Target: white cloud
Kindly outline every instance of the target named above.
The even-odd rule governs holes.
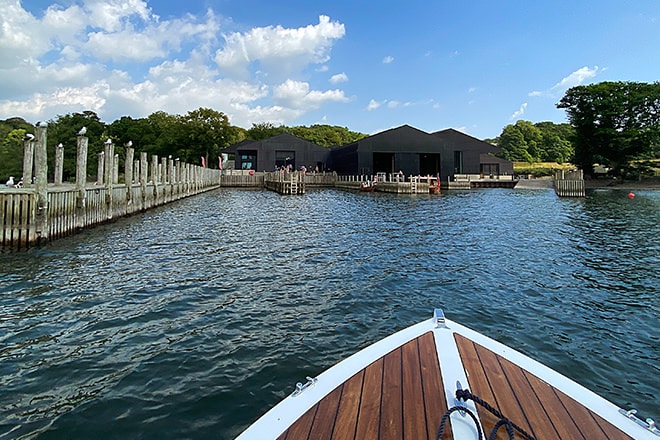
[[[373,99],[371,99],[366,109],[368,111],[372,111],[378,109],[382,104],[382,102],[379,102]]]
[[[586,80],[592,78],[596,76],[599,70],[598,65],[591,69],[591,68],[585,66],[572,73],[568,76],[564,78],[550,89],[554,91],[559,90],[564,91],[574,86],[580,85]]]
[[[348,98],[345,97],[343,91],[337,90],[320,91],[314,90],[310,90],[309,83],[291,80],[288,80],[276,87],[273,92],[273,98],[276,104],[291,107],[295,106],[305,110],[317,109],[326,102],[348,102]]]
[[[389,64],[393,62],[394,61],[394,57],[390,56],[386,56],[382,61],[383,64]]]
[[[247,76],[249,67],[254,62],[258,61],[260,65],[273,73],[286,76],[295,72],[309,64],[321,64],[329,61],[329,53],[334,40],[343,38],[345,31],[343,23],[331,22],[329,17],[321,15],[318,24],[295,29],[284,28],[280,26],[272,26],[255,28],[246,33],[231,33],[224,36],[226,42],[225,47],[216,52],[215,61],[222,70],[228,74],[233,75]]]
[[[125,28],[126,23],[129,19],[137,17],[143,21],[158,20],[158,17],[152,15],[151,10],[143,0],[86,0],[84,8],[88,13],[91,25],[109,32],[115,32]]]
[[[528,105],[527,101],[520,106],[519,110],[518,110],[512,114],[510,119],[515,119],[523,115],[525,112]]]
[[[349,80],[347,75],[343,72],[342,73],[334,75],[329,79],[330,83],[334,84],[346,82]]]
[[[533,91],[528,94],[531,97],[549,96],[555,98],[562,95],[570,88],[581,84],[587,80],[595,77],[599,72],[605,70],[595,66],[592,68],[585,66],[571,73],[549,89],[545,91]]]
[[[210,9],[202,16],[185,15],[162,20],[144,0],[67,0],[67,8],[52,4],[39,18],[22,8],[20,0],[2,0],[10,4],[3,6],[0,23],[0,119],[15,116],[46,120],[60,114],[92,110],[108,123],[124,114],[142,118],[158,110],[179,114],[201,107],[212,107],[227,114],[232,124],[246,127],[255,122],[287,123],[309,111],[331,102],[350,102],[341,90],[315,90],[311,83],[293,80],[296,73],[313,64],[320,66],[310,74],[326,73],[333,43],[345,35],[344,25],[321,15],[317,24],[293,28],[278,26],[260,27],[240,33],[230,32],[221,36],[221,19]],[[259,71],[243,77],[227,75],[236,71],[248,72],[252,62],[257,62]],[[343,72],[330,78],[332,84],[348,81],[348,76]],[[222,26],[232,25],[230,20],[222,20]]]

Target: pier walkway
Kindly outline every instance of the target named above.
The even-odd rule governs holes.
[[[134,160],[134,150],[127,146],[125,154],[124,183],[119,182],[119,158],[111,141],[104,143],[104,150],[98,154],[97,180],[91,184],[87,180],[88,137],[78,135],[77,144],[76,179],[74,184],[62,183],[63,151],[56,151],[53,183],[48,183],[48,172],[46,146],[47,126],[37,126],[35,139],[26,139],[23,172],[24,187],[3,187],[0,191],[0,241],[2,247],[25,248],[35,244],[72,234],[84,228],[105,222],[219,187],[222,171],[184,163],[170,157],[160,159],[154,154],[149,163],[147,153],[141,153],[139,159]]]

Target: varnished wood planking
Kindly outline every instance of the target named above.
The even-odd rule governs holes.
[[[427,439],[432,440],[436,440],[441,419],[448,409],[444,395],[444,391],[433,334],[429,332],[419,337],[420,363],[427,430]],[[451,427],[449,421],[446,425],[442,440],[451,440]]]
[[[523,370],[506,359],[496,356],[511,388],[516,391],[514,392],[516,399],[524,413],[529,426],[528,432],[533,435],[539,440],[555,438],[566,438],[558,433],[552,421],[549,417],[545,409],[531,385]],[[556,405],[556,402],[552,402],[550,406]]]
[[[284,437],[285,440],[309,439],[309,435],[313,421],[318,409],[319,405],[317,404],[311,408],[297,420],[295,424],[290,427],[288,431]]]
[[[538,440],[563,439],[618,439],[627,440],[631,438],[574,400],[542,381],[537,377],[489,350],[457,334],[456,340],[466,369],[469,373],[468,378],[472,392],[499,409],[502,413],[514,422],[536,436]],[[487,433],[492,429],[492,415],[478,406],[479,413]],[[517,404],[502,404],[506,398]],[[524,411],[524,425],[518,421]],[[502,429],[498,438],[506,438]]]
[[[333,434],[333,438],[338,439],[351,439],[355,438],[358,417],[359,415],[359,407],[362,390],[364,375],[364,370],[362,370],[347,381],[342,386],[342,391]]]
[[[576,422],[579,428],[584,434],[587,439],[592,440],[632,440],[632,438],[594,413],[585,408],[573,399],[566,395],[560,391],[555,389],[556,395]]]
[[[397,349],[387,354],[384,358],[383,387],[383,395],[381,411],[380,434],[380,439],[401,439],[403,436],[403,410],[402,401],[403,395],[402,374],[402,349]]]
[[[402,439],[435,439],[440,420],[446,411],[446,406],[433,335],[429,332],[380,358],[342,384],[308,411],[279,438],[283,440],[320,439],[331,438],[335,440]],[[452,440],[450,429],[446,429],[442,440]],[[404,409],[404,401],[410,401]]]
[[[318,440],[331,440],[336,419],[339,402],[340,402],[342,387],[338,387],[319,403],[315,418],[313,422],[309,437],[309,439]]]
[[[423,395],[418,343],[416,339],[402,347],[403,355],[403,360],[406,367],[403,371],[403,384],[405,397],[403,402],[404,414],[404,440],[411,440],[424,438],[427,434],[426,423],[424,411]]]
[[[356,439],[378,439],[380,423],[379,424],[383,371],[383,357],[370,365],[366,368],[357,426]]]
[[[552,420],[559,437],[562,438],[577,440],[587,440],[588,438],[582,433],[570,414],[563,405],[553,404],[548,404],[545,402],[553,402],[557,397],[554,388],[548,384],[540,380],[530,373],[524,370],[525,377],[527,377],[534,393],[538,396],[539,400],[544,403],[544,408],[549,418]]]
[[[487,374],[484,370],[483,366],[477,352],[476,347],[471,341],[457,335],[456,340],[469,384],[470,391],[489,403],[494,407],[501,410],[498,406],[497,401],[489,383]],[[487,434],[491,431],[497,422],[497,418],[488,412],[484,411],[479,411],[480,419],[484,430]],[[463,388],[468,387],[468,384],[462,384]]]

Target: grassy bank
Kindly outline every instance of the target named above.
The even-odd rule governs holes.
[[[568,163],[561,164],[554,162],[537,162],[533,163],[527,162],[513,162],[514,173],[522,175],[530,175],[536,178],[549,176],[553,176],[555,171],[558,169],[576,169],[575,165]]]

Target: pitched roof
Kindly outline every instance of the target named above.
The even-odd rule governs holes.
[[[453,145],[462,145],[469,146],[493,153],[500,153],[501,148],[479,139],[456,130],[451,128],[431,133],[431,135],[440,138]]]

